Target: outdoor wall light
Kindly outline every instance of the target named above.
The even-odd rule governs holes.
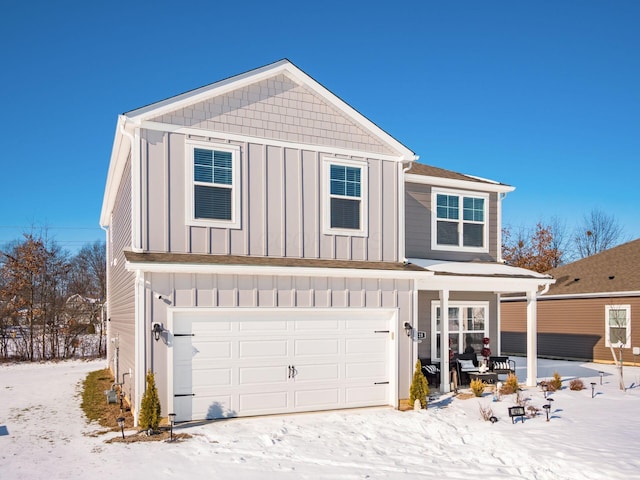
[[[154,338],[157,342],[160,339],[161,335],[164,330],[161,323],[155,322],[152,325],[152,330],[154,337]]]
[[[550,404],[544,404],[543,407],[546,413],[546,420],[548,423],[549,419],[549,413],[551,406]]]
[[[600,381],[600,385],[604,384],[603,383],[603,379],[604,373],[603,371],[599,371]]]
[[[125,418],[123,417],[118,417],[117,420],[118,426],[120,427],[123,439],[125,438],[124,431]]]
[[[173,427],[175,420],[176,414],[174,413],[169,413],[168,416],[170,424],[170,441],[173,442]]]
[[[413,329],[412,325],[408,322],[405,322],[404,324],[404,328],[407,335],[407,336],[411,336]]]
[[[594,398],[595,394],[595,387],[596,383],[595,382],[591,382],[592,392],[592,398]]]

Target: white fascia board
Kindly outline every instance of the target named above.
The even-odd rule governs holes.
[[[605,298],[640,297],[640,291],[624,291],[620,292],[602,292],[575,294],[541,295],[543,296],[538,297],[538,301],[551,300],[576,299]],[[501,302],[517,302],[526,300],[526,296],[519,296],[517,297],[506,297],[501,298]]]
[[[256,275],[277,276],[352,278],[370,278],[409,279],[416,280],[420,278],[433,276],[433,272],[405,272],[390,270],[360,269],[310,267],[282,267],[247,265],[191,264],[136,262],[126,262],[125,268],[129,271],[135,271],[139,270],[146,273],[178,273],[243,275],[252,276]]]
[[[437,291],[441,290],[475,292],[514,293],[532,291],[538,291],[539,287],[556,282],[552,279],[530,278],[514,278],[473,276],[438,275],[428,278],[418,278],[415,289],[422,290]]]
[[[514,191],[516,187],[495,183],[485,183],[438,177],[412,174],[407,174],[405,177],[407,183],[415,183],[436,186],[454,188],[475,191],[479,191],[501,193],[508,193]]]
[[[386,144],[392,149],[398,152],[398,157],[392,156],[396,161],[414,161],[419,158],[409,149],[312,78],[287,60],[281,61],[190,91],[130,112],[126,116],[136,123],[139,123],[164,114],[246,86],[280,74],[284,74],[309,88]]]
[[[116,197],[128,155],[128,153],[131,149],[131,142],[123,136],[120,130],[126,123],[126,117],[120,115],[118,118],[110,160],[100,218],[100,224],[103,228],[109,226],[110,216]]]
[[[286,148],[294,148],[311,151],[319,151],[339,155],[344,155],[362,158],[367,158],[399,162],[403,161],[403,157],[364,151],[347,149],[333,146],[324,146],[285,141],[255,136],[235,134],[226,132],[214,131],[192,127],[188,127],[145,120],[139,124],[140,128],[156,131],[204,137],[209,137],[244,143],[266,144],[270,146],[276,146]]]

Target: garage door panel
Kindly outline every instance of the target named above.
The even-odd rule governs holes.
[[[215,360],[232,359],[233,343],[232,341],[213,341],[207,342],[198,336],[197,341],[194,341],[194,360],[207,362]]]
[[[287,391],[276,391],[277,392],[241,393],[239,396],[239,408],[241,412],[248,414],[259,414],[263,412],[285,412],[289,406],[288,403],[288,395]]]
[[[345,370],[345,375],[346,379],[351,380],[370,378],[386,379],[388,376],[388,368],[386,362],[380,361],[381,362],[351,363],[347,364]]]
[[[347,355],[362,354],[368,354],[376,356],[385,351],[388,340],[382,336],[378,336],[371,338],[347,338],[345,342],[345,352]]]
[[[287,383],[289,371],[285,365],[275,365],[273,366],[259,366],[243,367],[239,369],[239,385],[246,386],[274,383]]]
[[[258,320],[246,320],[239,324],[239,331],[247,334],[257,332],[270,334],[269,335],[286,333],[288,329],[288,322],[283,320],[273,321]]]
[[[215,336],[225,332],[231,332],[233,329],[234,322],[228,321],[212,321],[206,318],[198,321],[194,321],[192,325],[192,331],[187,333],[192,333],[197,337],[208,336],[215,337]]]
[[[228,418],[237,416],[237,411],[232,408],[232,395],[214,395],[196,394],[195,396],[191,397],[193,405],[192,410],[192,419],[206,419],[208,420],[220,418]]]
[[[340,366],[336,362],[331,364],[312,364],[308,365],[302,364],[295,365],[296,372],[295,373],[294,381],[299,383],[302,382],[314,382],[332,380],[339,380],[340,376]]]
[[[307,320],[299,320],[293,321],[293,327],[296,332],[302,332],[302,333],[315,331],[316,332],[338,332],[340,329],[340,324],[343,322],[333,319],[322,319],[320,320],[311,319]]]
[[[319,409],[326,409],[339,408],[340,404],[340,389],[335,387],[331,387],[327,388],[319,388],[308,390],[299,390],[294,393],[294,407],[296,410]]]
[[[232,385],[232,368],[217,368],[197,369],[194,365],[192,377],[194,386],[209,385],[213,387],[226,387]]]
[[[339,352],[339,339],[333,338],[317,338],[313,339],[294,339],[294,352],[296,357],[311,356],[316,356],[320,355],[325,356],[336,356]]]
[[[275,340],[241,340],[239,343],[239,359],[250,358],[257,358],[261,357],[265,358],[272,357],[285,357],[288,352],[288,341],[285,339]]]
[[[347,386],[345,389],[345,402],[347,406],[353,406],[380,405],[385,403],[388,396],[388,385],[382,384],[380,385],[356,386]]]
[[[345,330],[347,333],[363,331],[368,332],[374,332],[377,330],[389,330],[389,322],[388,318],[380,318],[372,317],[364,321],[361,319],[346,319],[344,325]]]

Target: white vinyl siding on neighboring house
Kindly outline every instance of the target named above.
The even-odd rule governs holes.
[[[357,236],[367,236],[367,226],[367,163],[331,158],[324,158],[324,180],[325,196],[324,203],[324,233]]]
[[[437,250],[473,251],[488,252],[488,230],[487,211],[489,196],[484,194],[474,194],[442,189],[433,189],[432,203],[435,207],[432,217],[432,249]]]
[[[187,141],[186,146],[187,170],[187,176],[189,184],[187,203],[188,212],[187,216],[190,224],[199,224],[225,228],[240,228],[240,183],[239,178],[240,148],[230,145],[220,145],[204,142]]]
[[[631,324],[630,320],[631,314],[631,309],[630,305],[606,305],[605,307],[606,317],[605,315],[606,346],[620,347],[620,345],[624,348],[631,348]]]

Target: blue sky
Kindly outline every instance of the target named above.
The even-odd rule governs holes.
[[[517,187],[504,202],[504,223],[515,228],[528,227],[557,215],[571,228],[594,207],[614,215],[630,238],[640,238],[640,167],[640,2],[633,0],[480,1],[336,2],[284,2],[140,1],[133,2],[25,1],[5,0],[0,18],[0,89],[4,114],[0,116],[0,245],[20,237],[21,232],[47,227],[48,235],[70,251],[105,236],[98,224],[107,170],[118,114],[284,58],[291,61],[419,155],[423,163],[497,180]]]

